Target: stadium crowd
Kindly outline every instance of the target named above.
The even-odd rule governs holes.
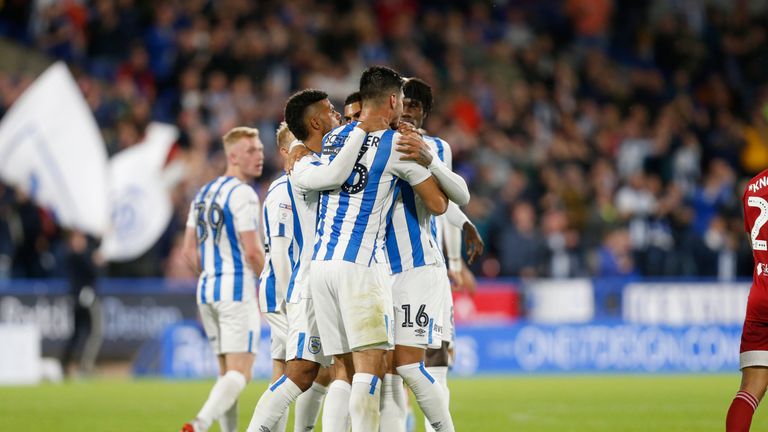
[[[752,260],[742,222],[740,199],[746,179],[768,166],[768,42],[768,1],[558,0],[484,2],[389,0],[354,2],[199,0],[155,2],[146,0],[5,1],[0,8],[0,35],[70,64],[102,130],[110,154],[137,143],[150,119],[173,122],[182,130],[178,154],[188,165],[187,176],[174,193],[176,216],[155,248],[134,262],[109,266],[111,276],[189,276],[179,256],[180,237],[191,197],[200,186],[224,170],[220,136],[234,125],[258,127],[269,160],[257,187],[261,194],[281,168],[273,138],[286,100],[295,89],[313,87],[327,91],[339,109],[366,65],[388,64],[407,76],[418,76],[433,85],[437,101],[425,128],[452,145],[455,168],[468,180],[473,198],[466,211],[482,232],[490,250],[475,269],[482,276],[557,277],[642,275],[655,276],[716,276],[724,279],[752,275]],[[44,277],[61,274],[64,244],[52,217],[9,188],[0,186],[0,277]],[[30,72],[0,73],[0,113],[5,112],[34,77]]]

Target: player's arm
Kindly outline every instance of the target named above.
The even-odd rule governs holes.
[[[261,274],[265,260],[265,255],[263,247],[258,238],[258,233],[256,229],[239,232],[240,240],[243,246],[244,258],[253,271],[257,274]]]
[[[289,283],[292,270],[289,251],[293,236],[293,209],[289,199],[285,196],[285,200],[279,201],[270,207],[265,203],[264,205],[267,211],[272,210],[268,216],[270,239],[270,258],[276,281],[276,290],[284,296]],[[289,185],[283,185],[288,189]],[[266,219],[263,223],[267,223]]]
[[[291,179],[292,183],[299,189],[317,191],[338,189],[348,179],[356,162],[366,136],[366,132],[359,127],[355,127],[348,135],[346,142],[334,159],[328,164],[312,164],[306,163],[297,165]]]
[[[258,196],[255,191],[249,186],[244,184],[236,187],[232,192],[229,205],[234,219],[234,224],[243,248],[244,257],[246,262],[256,274],[261,274],[265,260],[265,255],[261,240],[259,239],[258,226],[258,218],[260,214],[260,208]]]
[[[447,197],[453,202],[461,206],[468,204],[470,199],[470,194],[465,180],[459,175],[451,171],[449,167],[439,159],[431,148],[418,134],[413,133],[406,135],[401,135],[397,145],[397,151],[403,153],[402,159],[414,161],[428,168],[437,181]]]
[[[450,228],[458,229],[458,241],[461,242],[461,233],[463,230],[464,236],[464,241],[469,264],[471,264],[484,252],[484,242],[477,229],[473,223],[469,219],[459,208],[455,203],[450,202],[447,210],[445,214],[445,219],[449,222],[446,225],[446,243],[449,235],[448,230]],[[447,243],[446,247],[451,247]]]
[[[276,280],[276,284],[279,291],[284,293],[288,286],[292,270],[289,255],[289,249],[291,242],[291,238],[283,236],[279,237],[272,237],[270,247],[271,261]]]
[[[189,268],[197,274],[200,273],[200,263],[201,261],[197,247],[197,241],[195,229],[196,228],[187,226],[184,235],[182,249],[182,255]]]
[[[429,176],[426,180],[416,185],[413,185],[414,192],[419,196],[428,210],[435,215],[439,215],[444,214],[448,207],[448,198],[441,188],[434,176]]]
[[[182,255],[189,268],[197,274],[201,272],[201,258],[197,246],[197,235],[196,230],[197,224],[195,215],[196,215],[194,204],[192,204],[189,211],[182,245]]]

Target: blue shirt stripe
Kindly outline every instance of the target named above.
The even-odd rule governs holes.
[[[267,312],[274,312],[276,309],[276,296],[275,289],[276,279],[272,259],[269,260],[269,274],[265,283],[265,295],[267,303]],[[271,237],[269,219],[266,204],[263,209],[263,217],[266,230],[267,242],[270,247],[270,253],[272,253],[271,246]],[[266,196],[265,201],[266,203]]]
[[[316,226],[318,229],[316,236],[316,241],[313,256],[313,260],[316,259],[318,253],[322,243],[322,239],[324,234],[324,224],[326,216],[330,192],[329,191],[325,191],[321,193],[321,199],[320,204],[318,208],[318,215],[317,222]]]
[[[373,162],[369,171],[369,180],[363,192],[362,203],[352,231],[348,245],[344,255],[344,260],[350,262],[355,262],[363,239],[368,221],[373,210],[378,192],[380,179],[389,161],[392,148],[392,141],[395,131],[389,130],[383,134]]]
[[[231,250],[234,267],[234,276],[233,301],[242,301],[243,289],[243,265],[241,252],[239,247],[237,233],[234,224],[234,219],[229,204],[230,198],[234,190],[244,184],[241,183],[230,190],[227,196],[223,210],[227,236],[229,241]],[[217,278],[217,284],[214,291],[214,300],[218,301],[220,294],[220,278]]]
[[[301,223],[296,208],[296,204],[291,185],[289,180],[288,187],[288,192],[292,208],[294,227],[293,231],[295,240],[299,249],[298,253],[298,257],[292,268],[291,277],[287,288],[286,299],[290,299],[295,285],[295,281],[300,267],[301,255],[303,248],[303,237]]]
[[[217,178],[208,183],[201,191],[197,198],[199,199],[198,204],[203,203],[206,195],[210,189],[213,185],[219,178]],[[204,304],[206,303],[206,298],[205,293],[207,282],[207,275],[204,271],[202,281],[200,292],[200,302]],[[202,260],[201,267],[205,268],[204,267],[205,255],[205,243],[199,240],[202,233],[198,231],[197,236],[199,242],[200,254]],[[203,210],[203,215],[198,215],[198,220],[201,216],[204,218],[205,213]]]
[[[213,302],[220,301],[221,277],[223,264],[217,240],[218,234],[211,229],[210,235],[213,241],[214,249],[214,295]],[[223,186],[233,179],[235,177],[227,177],[219,186],[211,200],[211,207],[215,202]]]
[[[395,187],[393,203],[386,218],[385,248],[390,264],[391,272],[396,274],[402,272],[402,263],[396,236],[392,222],[392,218],[400,190],[399,182],[397,182]]]
[[[403,200],[406,222],[408,230],[410,243],[411,242],[413,263],[414,267],[420,267],[425,265],[424,250],[421,240],[421,235],[415,199],[414,191],[410,185],[404,184],[401,188],[401,195]]]
[[[438,152],[438,156],[441,161],[445,162],[444,151],[444,147],[445,145],[442,140],[436,137],[432,137],[436,143]]]

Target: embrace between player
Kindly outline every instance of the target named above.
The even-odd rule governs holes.
[[[389,68],[371,67],[362,75],[360,86],[360,120],[342,126],[325,93],[309,89],[293,95],[286,105],[286,125],[278,133],[278,146],[291,172],[272,183],[264,203],[263,231],[268,257],[261,279],[260,304],[271,326],[275,379],[257,404],[248,431],[284,431],[287,409],[294,400],[304,408],[295,430],[312,430],[324,396],[328,392],[323,419],[324,430],[347,430],[349,417],[353,431],[403,430],[405,411],[401,376],[413,391],[430,424],[438,431],[453,431],[445,390],[425,368],[424,362],[427,347],[445,349],[441,332],[451,321],[450,290],[435,215],[447,213],[447,224],[466,229],[472,255],[482,252],[482,240],[456,205],[466,205],[470,196],[465,182],[442,161],[450,150],[440,139],[424,137],[415,130],[429,111],[422,105],[421,118],[410,114],[411,126],[399,124],[403,109],[403,79]],[[185,241],[186,249],[201,257],[202,269],[198,290],[206,294],[208,282],[220,287],[222,280],[249,278],[264,262],[263,253],[252,263],[242,256],[238,242],[251,239],[251,225],[240,226],[234,211],[216,210],[230,204],[217,193],[230,181],[218,179],[201,190],[191,210]],[[252,363],[252,337],[258,334],[258,323],[248,329],[248,348],[218,346],[223,372],[202,410],[185,430],[207,430],[213,420],[236,416],[236,399],[250,375],[241,368],[231,373],[227,359],[244,357]],[[214,309],[211,325],[204,325],[211,341],[224,340],[225,315]],[[232,276],[222,267],[219,246],[223,226],[228,236]],[[198,296],[202,316],[207,304],[246,303],[236,296],[222,298],[214,293],[214,299]],[[327,372],[319,372],[330,365],[334,361],[333,382],[329,392]],[[296,139],[290,156],[287,143],[291,132]],[[453,247],[452,259],[460,258],[459,247]],[[461,239],[460,231],[454,230],[452,239]],[[210,226],[213,240],[202,231]],[[224,419],[222,429],[234,430]],[[380,411],[388,413],[380,425]],[[458,277],[461,266],[452,268]]]

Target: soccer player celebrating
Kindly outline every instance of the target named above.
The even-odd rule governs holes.
[[[421,139],[413,135],[402,135],[391,128],[398,125],[402,110],[402,77],[387,67],[374,66],[364,72],[360,81],[362,105],[361,121],[375,132],[370,132],[359,155],[354,174],[340,189],[323,192],[320,205],[318,228],[311,272],[311,292],[317,307],[318,323],[326,354],[333,354],[337,361],[352,362],[354,366],[349,407],[353,431],[379,431],[380,378],[384,375],[384,354],[389,345],[389,329],[392,305],[388,288],[371,267],[377,244],[383,240],[386,214],[391,205],[395,181],[402,179],[421,200],[428,211],[440,215],[447,207],[447,198],[438,181],[440,175],[413,162],[402,160],[394,148],[398,142]],[[349,125],[331,131],[324,141],[324,157],[328,157],[349,138],[345,133]],[[453,430],[449,414],[438,430]]]
[[[266,254],[266,260],[260,280],[260,307],[270,325],[271,333],[271,351],[273,362],[273,373],[272,382],[277,381],[285,372],[286,349],[288,330],[288,323],[285,298],[294,264],[298,258],[298,247],[295,243],[293,210],[288,183],[288,176],[284,173],[271,184],[264,199],[263,220],[263,231]],[[320,405],[325,395],[330,378],[327,369],[321,369],[310,390],[304,393],[296,400],[296,413],[294,421],[294,432],[311,430],[317,421]],[[285,171],[288,171],[289,145],[296,140],[284,121],[277,130],[276,139],[279,153],[283,159]],[[276,427],[277,432],[284,432],[288,417],[287,409]]]
[[[264,252],[258,239],[259,198],[247,182],[261,175],[264,160],[263,147],[256,129],[239,127],[231,130],[222,138],[227,161],[226,172],[203,187],[191,204],[184,239],[184,255],[191,266],[200,272],[196,295],[201,319],[212,348],[219,361],[220,375],[207,400],[193,421],[184,425],[181,431],[196,432],[208,430],[214,420],[218,419],[223,431],[237,431],[237,398],[250,379],[254,355],[260,332],[260,319],[256,296],[256,280],[264,265]]]
[[[256,432],[272,431],[291,403],[310,388],[321,366],[328,366],[331,358],[323,353],[323,340],[319,335],[315,308],[309,287],[310,283],[309,274],[315,234],[319,197],[319,191],[339,188],[350,175],[365,138],[365,131],[351,125],[346,132],[349,139],[347,146],[339,151],[332,163],[321,163],[322,137],[339,125],[339,115],[333,108],[325,92],[310,89],[298,92],[288,100],[285,110],[286,123],[293,134],[311,152],[295,164],[287,182],[294,223],[294,236],[298,250],[298,259],[293,269],[286,291],[288,319],[288,337],[285,374],[274,382],[264,394],[255,409],[248,430]],[[315,418],[319,410],[322,397],[318,397],[313,407]]]
[[[726,432],[744,432],[749,431],[753,415],[768,386],[768,309],[768,231],[764,228],[768,219],[768,170],[765,170],[750,180],[744,193],[743,200],[745,223],[745,230],[749,233],[755,265],[753,280],[747,304],[746,317],[742,334],[740,352],[740,366],[742,373],[742,379],[740,389],[733,400],[728,411],[726,421]]]
[[[462,285],[464,265],[461,255],[462,228],[465,232],[468,256],[471,263],[483,251],[484,245],[476,228],[455,204],[451,203],[446,214],[431,218],[430,222],[431,236],[440,251],[444,243],[448,262],[448,270],[455,284]],[[425,364],[427,371],[444,388],[446,405],[448,404],[449,394],[447,383],[447,374],[450,358],[449,348],[453,342],[455,335],[453,324],[453,303],[450,283],[447,278],[441,278],[443,305],[440,326],[442,330],[442,341],[438,348],[427,348]],[[404,85],[404,108],[402,120],[411,124],[417,129],[421,129],[424,121],[430,114],[434,101],[431,87],[425,82],[417,78],[409,78]],[[428,143],[441,161],[450,169],[452,165],[452,154],[450,146],[440,138],[424,135],[424,141]],[[425,416],[425,427],[427,431],[434,430]]]
[[[353,121],[358,121],[360,117],[361,111],[361,103],[360,92],[354,92],[347,97],[344,103],[344,113],[343,118],[345,124],[349,124]]]

